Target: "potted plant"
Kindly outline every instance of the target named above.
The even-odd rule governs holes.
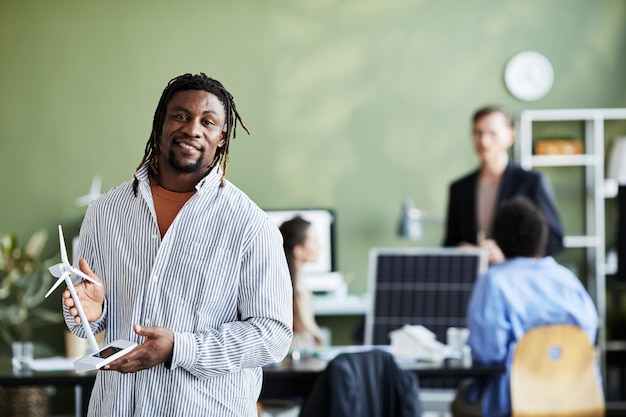
[[[53,259],[41,260],[41,254],[47,240],[47,232],[42,230],[35,233],[29,240],[24,248],[20,247],[16,233],[10,233],[0,234],[0,302],[3,306],[0,310],[0,339],[10,347],[16,342],[33,342],[34,329],[53,323],[58,323],[62,321],[62,315],[59,308],[54,310],[43,304],[45,294],[51,285],[53,278],[47,268],[53,264]],[[45,350],[45,343],[39,348]]]
[[[49,355],[50,350],[45,343],[38,343],[35,350],[33,339],[35,329],[53,323],[62,322],[62,315],[59,308],[52,310],[43,303],[45,294],[53,279],[47,268],[53,264],[52,260],[42,260],[41,255],[47,240],[47,233],[43,230],[37,232],[30,238],[25,247],[21,248],[15,233],[0,234],[0,305],[0,338],[13,352],[13,371],[17,373],[29,372],[28,359],[23,360],[15,355],[28,351],[31,360],[34,350]],[[49,403],[48,395],[43,387],[0,387],[0,402],[3,406],[3,411],[13,415],[30,416],[34,417],[48,415]]]

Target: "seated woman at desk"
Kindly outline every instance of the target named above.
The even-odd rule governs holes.
[[[312,293],[299,279],[303,266],[309,262],[315,262],[318,256],[319,246],[315,230],[311,227],[311,223],[299,216],[284,222],[279,228],[284,240],[283,245],[291,277],[293,289],[293,325],[294,335],[291,348],[321,346],[323,342],[323,334],[315,320],[312,302]]]

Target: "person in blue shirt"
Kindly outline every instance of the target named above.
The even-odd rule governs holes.
[[[505,364],[506,373],[479,380],[465,381],[459,389],[451,407],[453,417],[478,416],[498,417],[511,415],[510,383],[510,366],[517,343],[527,331],[537,326],[555,324],[570,324],[579,326],[587,335],[591,343],[595,341],[598,324],[598,315],[595,305],[582,283],[570,270],[559,264],[551,257],[543,257],[548,232],[545,218],[539,209],[527,198],[518,196],[502,203],[494,220],[494,238],[505,256],[505,261],[490,267],[487,272],[478,278],[469,301],[467,324],[470,334],[468,340],[474,362],[488,364]]]

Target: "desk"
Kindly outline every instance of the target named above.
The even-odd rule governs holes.
[[[312,300],[314,313],[317,316],[334,316],[357,315],[366,315],[369,310],[370,302],[370,297],[366,294],[360,295],[350,294],[342,296],[326,295],[315,295]]]
[[[10,368],[0,367],[0,386],[5,387],[36,386],[74,386],[74,403],[75,417],[80,417],[86,414],[87,407],[89,399],[89,395],[93,387],[95,379],[95,373],[78,373],[71,371],[35,372],[28,375],[13,375]]]
[[[263,398],[306,397],[311,390],[317,377],[326,367],[328,362],[315,358],[298,361],[287,358],[277,366],[264,368],[264,381],[260,397]],[[440,363],[419,362],[411,363],[400,363],[401,368],[415,373],[421,381],[433,378],[455,378],[482,377],[504,373],[506,370],[505,366],[495,366],[475,365],[465,366],[457,360],[447,360]]]
[[[314,314],[317,322],[320,327],[330,329],[330,335],[329,343],[342,344],[362,343],[363,339],[362,334],[362,329],[365,318],[370,307],[370,297],[366,294],[359,295],[353,294],[346,294],[344,295],[314,295],[312,301]]]
[[[298,361],[294,361],[289,357],[277,366],[264,368],[264,380],[260,398],[306,397],[311,390],[318,376],[327,366],[327,361],[315,358]],[[13,375],[10,369],[0,367],[0,386],[12,387],[32,385],[43,386],[49,385],[56,386],[74,386],[76,395],[75,402],[75,415],[79,417],[86,414],[89,394],[92,390],[95,378],[95,373],[76,373],[71,371],[53,372],[35,372],[30,375]],[[441,363],[432,363],[418,362],[409,364],[401,363],[402,368],[416,373],[421,381],[430,378],[458,378],[487,376],[505,372],[505,366],[464,366],[458,361],[448,361]]]

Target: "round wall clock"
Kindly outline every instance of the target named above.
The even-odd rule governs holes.
[[[517,54],[510,59],[507,64],[505,70],[505,84],[512,95],[521,100],[526,101],[532,101],[537,100],[545,96],[550,90],[553,84],[554,78],[554,74],[552,66],[549,60],[542,54],[532,51],[526,51]]]

